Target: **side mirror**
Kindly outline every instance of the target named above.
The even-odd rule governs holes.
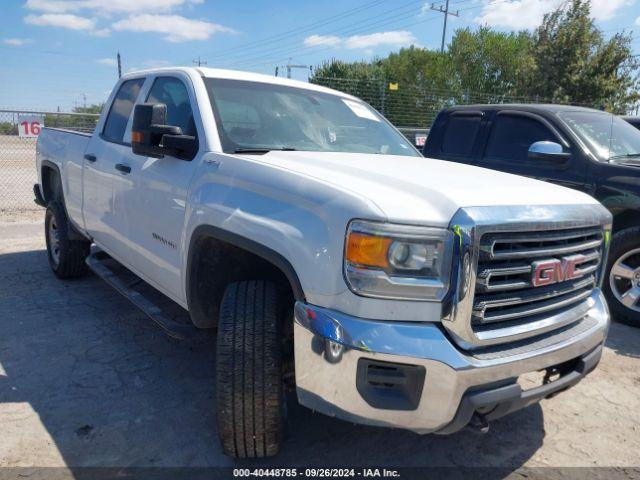
[[[185,160],[193,160],[198,148],[198,143],[196,137],[183,135],[180,127],[166,125],[167,108],[165,104],[147,104],[135,105],[132,127],[132,150],[134,154],[159,158],[169,155]]]
[[[562,145],[555,142],[547,141],[538,141],[531,145],[528,151],[528,158],[532,160],[537,160],[556,161],[561,162],[566,161],[571,157],[570,153],[564,151]]]

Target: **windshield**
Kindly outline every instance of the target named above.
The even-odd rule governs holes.
[[[587,145],[601,160],[607,160],[640,156],[640,131],[619,117],[605,112],[573,111],[558,114],[563,120]]]
[[[245,151],[284,150],[367,153],[413,156],[420,156],[402,134],[394,130],[383,117],[365,103],[336,95],[293,87],[246,81],[208,78],[205,82],[219,130],[223,150],[227,153],[239,153]]]

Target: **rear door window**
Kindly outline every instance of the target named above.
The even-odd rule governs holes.
[[[460,115],[452,114],[449,119],[442,139],[441,150],[443,154],[458,156],[470,156],[472,152],[481,125],[482,117],[480,114],[468,115]]]
[[[107,117],[103,130],[102,135],[105,140],[120,143],[122,142],[128,121],[141,88],[144,82],[144,77],[123,82],[114,99]]]
[[[502,160],[507,160],[513,162],[523,162],[527,160],[528,156],[528,150],[533,143],[540,141],[549,141],[558,142],[556,135],[547,127],[542,123],[536,119],[525,116],[515,115],[502,115],[498,114],[494,120],[485,151],[484,158]]]

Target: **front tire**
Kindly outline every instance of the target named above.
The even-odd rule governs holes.
[[[613,237],[611,249],[609,255],[609,261],[604,282],[604,291],[615,320],[636,327],[640,327],[640,227],[634,227],[617,232]]]
[[[225,454],[235,458],[258,458],[272,456],[278,453],[282,438],[284,410],[281,339],[278,318],[278,307],[277,292],[274,284],[264,281],[241,281],[230,284],[225,291],[221,304],[218,327],[216,362],[216,392],[218,433]]]
[[[85,240],[70,240],[69,235],[70,225],[64,209],[58,201],[54,200],[48,203],[45,215],[45,236],[49,263],[52,270],[58,278],[64,279],[75,278],[79,277],[86,273],[86,269],[85,260],[90,251],[90,242]]]

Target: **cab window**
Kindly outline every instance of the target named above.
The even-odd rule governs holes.
[[[539,121],[529,117],[516,115],[502,115],[498,114],[494,119],[493,124],[486,148],[484,157],[491,159],[507,160],[515,162],[523,162],[527,160],[528,156],[528,150],[533,143],[540,141],[550,141],[557,142],[558,140],[552,131]]]
[[[482,119],[482,115],[460,115],[452,114],[448,120],[446,129],[444,133],[441,147],[442,153],[451,155],[466,156],[471,155],[481,124]]]
[[[187,90],[183,82],[177,78],[167,77],[160,77],[155,80],[147,98],[147,103],[161,103],[166,105],[167,109],[167,125],[176,126],[181,127],[183,135],[197,136],[193,112]]]
[[[123,82],[114,99],[107,117],[105,123],[102,134],[103,138],[108,141],[122,143],[128,121],[141,88],[144,82],[144,77]]]

